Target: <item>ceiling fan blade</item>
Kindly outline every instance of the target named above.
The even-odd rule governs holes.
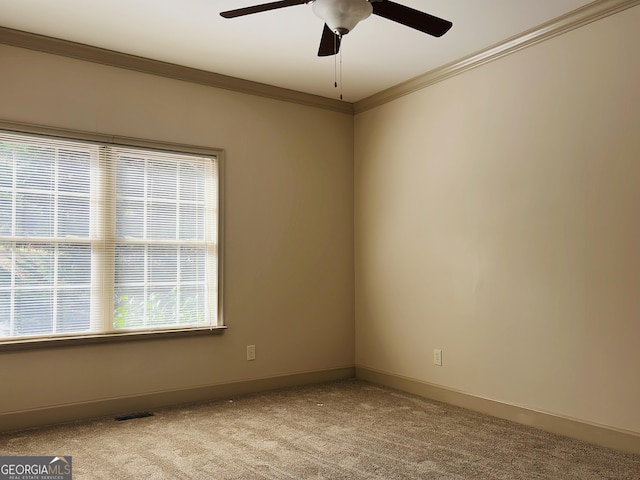
[[[382,17],[428,34],[437,37],[444,35],[452,26],[452,22],[439,18],[400,4],[395,3],[389,0],[379,0],[377,1],[372,1],[373,13]]]
[[[318,56],[329,56],[337,54],[339,51],[341,39],[337,34],[335,34],[325,23],[318,52]]]
[[[278,1],[232,10],[219,13],[223,18],[233,18],[246,15],[263,12],[276,9],[292,6],[308,3],[309,0],[282,0]]]

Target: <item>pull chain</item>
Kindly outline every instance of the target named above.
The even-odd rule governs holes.
[[[342,90],[343,86],[342,73],[342,48],[340,51],[340,100],[344,99],[343,98]]]
[[[334,33],[333,37],[334,43],[334,88],[338,88],[337,79],[337,61],[336,57],[337,57],[336,53],[337,47],[337,37]]]
[[[338,69],[337,62],[338,62],[337,44],[338,36],[334,34],[334,88],[338,89]],[[339,55],[339,78],[340,84],[339,97],[341,101],[343,99],[342,90],[342,50],[340,50]]]

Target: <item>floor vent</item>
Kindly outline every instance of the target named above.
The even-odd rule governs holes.
[[[129,420],[154,416],[154,413],[150,412],[137,412],[139,413],[134,413],[115,417],[114,420],[119,421],[125,421]]]

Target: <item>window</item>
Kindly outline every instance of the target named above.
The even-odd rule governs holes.
[[[213,328],[222,325],[219,303],[219,157],[215,152],[205,155],[131,146],[109,143],[81,141],[0,131],[0,341],[137,332]]]

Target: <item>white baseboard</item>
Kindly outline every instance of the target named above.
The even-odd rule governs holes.
[[[141,411],[148,411],[159,408],[219,399],[277,389],[351,378],[355,377],[355,367],[344,367],[327,370],[317,371],[228,383],[208,385],[191,388],[163,391],[144,394],[51,406],[35,409],[10,412],[0,414],[0,431],[12,431],[102,417]]]
[[[417,380],[362,367],[356,367],[356,378],[450,404],[554,433],[610,448],[630,453],[640,454],[640,434],[586,422],[580,420],[544,412],[537,411],[475,396]]]
[[[0,414],[0,431],[11,431],[141,411],[147,411],[159,408],[219,399],[277,389],[344,379],[355,377],[373,383],[386,386],[435,400],[487,414],[576,439],[630,453],[640,454],[640,434],[586,422],[580,420],[503,403],[460,392],[417,380],[362,367],[344,367],[334,369],[219,384],[92,401],[67,404]]]

